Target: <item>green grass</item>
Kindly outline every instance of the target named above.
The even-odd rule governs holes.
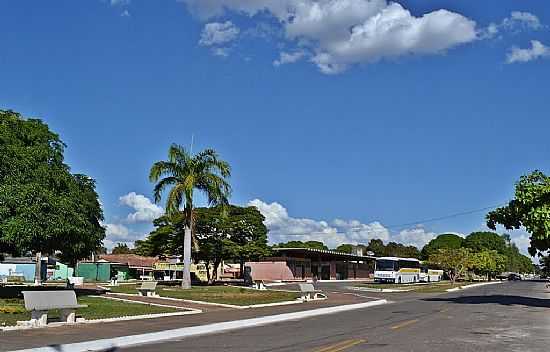
[[[268,290],[254,290],[243,288],[228,286],[196,286],[189,290],[183,290],[177,287],[171,287],[167,288],[161,287],[157,287],[157,293],[162,297],[166,297],[226,304],[246,306],[245,305],[263,304],[294,300],[300,297],[299,293]],[[122,293],[137,293],[136,285],[123,285],[111,288],[111,292]]]
[[[148,314],[167,313],[181,311],[174,308],[162,307],[118,301],[97,297],[78,297],[79,304],[84,304],[89,306],[86,308],[77,309],[77,317],[82,317],[88,320],[106,318],[110,318]],[[26,320],[30,320],[30,312],[25,311],[23,300],[17,299],[0,299],[0,326],[9,326],[16,325],[17,321]],[[59,312],[54,311],[50,311],[47,317],[55,319],[59,317]]]
[[[446,290],[452,288],[462,286],[465,284],[463,283],[457,283],[453,285],[450,281],[441,281],[441,282],[425,284],[363,284],[359,286],[364,287],[379,289],[396,289],[409,290],[409,292],[428,293],[435,293],[446,292]]]

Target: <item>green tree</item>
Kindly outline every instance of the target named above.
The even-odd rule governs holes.
[[[427,260],[431,255],[435,253],[440,249],[457,249],[463,247],[464,238],[461,237],[455,234],[440,234],[423,247],[421,253],[421,259]]]
[[[535,171],[528,175],[522,176],[515,186],[515,198],[509,202],[507,206],[501,207],[487,214],[487,226],[495,231],[497,224],[502,224],[507,230],[524,228],[531,234],[529,252],[533,257],[537,252],[542,253],[550,249],[550,177],[539,171]]]
[[[196,216],[197,220],[196,232],[199,243],[199,252],[205,261],[214,261],[214,273],[222,260],[232,257],[239,261],[242,275],[245,261],[251,259],[257,260],[261,257],[269,255],[270,252],[267,243],[267,228],[264,223],[265,218],[256,207],[242,207],[231,205],[226,207],[202,208],[198,209]]]
[[[64,153],[65,145],[55,133],[51,131],[45,123],[37,119],[24,119],[20,114],[10,111],[0,110],[0,252],[19,255],[31,252],[40,252],[44,254],[58,255],[61,260],[73,266],[78,260],[89,256],[100,248],[105,235],[105,230],[101,225],[103,214],[95,188],[95,181],[86,175],[72,174],[68,165],[64,163]]]
[[[334,250],[339,252],[351,254],[353,251],[354,245],[350,244],[341,244]]]
[[[374,255],[379,257],[381,256],[385,256],[386,254],[385,250],[385,246],[382,240],[380,239],[371,239],[368,244],[367,246],[367,250],[374,253]]]
[[[488,280],[492,277],[503,272],[505,268],[507,258],[503,255],[499,254],[496,250],[491,250],[485,249],[472,255],[472,268],[476,273],[485,275]]]
[[[132,249],[130,249],[126,243],[117,243],[117,245],[112,249],[111,254],[131,254],[133,253]]]
[[[276,245],[274,245],[274,248],[308,248],[313,249],[328,250],[328,248],[323,242],[317,241],[308,241],[304,242],[300,241],[291,241],[284,243],[280,243]]]
[[[457,279],[462,278],[467,271],[473,266],[473,258],[471,250],[467,248],[460,248],[456,249],[448,248],[443,248],[430,255],[428,262],[432,265],[439,267],[447,272],[454,285]]]
[[[496,233],[492,232],[473,232],[465,238],[463,245],[464,247],[472,249],[473,252],[480,252],[484,250],[494,250],[503,255],[506,251],[506,243],[505,239]]]
[[[190,270],[191,260],[191,249],[193,225],[194,193],[196,189],[206,195],[209,206],[224,205],[228,203],[228,197],[230,196],[231,188],[227,180],[231,172],[229,164],[219,158],[218,154],[213,149],[207,149],[194,155],[188,152],[184,147],[174,144],[168,150],[168,160],[155,162],[150,171],[150,181],[156,183],[154,190],[155,203],[160,202],[164,191],[169,187],[166,203],[166,212],[170,215],[180,212],[180,208],[183,204],[183,213],[185,217],[185,225],[183,246],[184,270],[182,288],[191,288]]]
[[[540,272],[543,277],[549,278],[550,276],[550,255],[546,256],[544,256],[540,258],[540,263],[539,261],[540,267]]]
[[[400,243],[393,242],[389,242],[385,247],[384,254],[386,256],[390,256],[408,258],[420,258],[420,251],[414,246],[406,246]]]

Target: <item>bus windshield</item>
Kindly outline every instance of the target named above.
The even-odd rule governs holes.
[[[376,263],[376,270],[381,271],[394,271],[395,267],[395,261],[389,260],[377,260]]]

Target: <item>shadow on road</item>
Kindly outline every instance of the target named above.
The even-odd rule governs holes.
[[[522,305],[532,307],[550,308],[550,299],[545,299],[529,297],[505,295],[487,295],[485,296],[468,296],[445,298],[427,298],[422,300],[426,301],[449,302],[461,304],[490,304],[513,305]]]

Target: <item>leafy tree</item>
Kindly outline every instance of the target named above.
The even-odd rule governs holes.
[[[208,261],[212,260],[214,264],[214,273],[222,260],[232,256],[238,260],[240,264],[242,277],[245,260],[258,259],[269,254],[269,248],[267,245],[267,228],[264,224],[265,217],[260,213],[256,207],[241,207],[232,205],[227,207],[203,208],[198,209],[197,214],[197,222],[196,233],[200,246],[199,252],[203,259]],[[205,242],[207,245],[203,248]]]
[[[421,258],[425,260],[429,258],[432,254],[436,253],[440,249],[457,249],[463,247],[464,238],[461,237],[455,234],[441,234],[432,240],[422,248],[421,254]]]
[[[495,250],[485,249],[481,251],[472,255],[472,268],[476,272],[484,275],[489,279],[494,276],[503,272],[506,266],[506,257],[500,254]]]
[[[171,216],[164,215],[154,220],[153,224],[155,228],[147,237],[145,240],[139,240],[134,242],[134,253],[143,256],[151,256],[168,255],[183,252],[183,239],[181,235],[185,224],[185,216],[181,213],[177,213]]]
[[[487,226],[494,230],[497,224],[502,224],[507,230],[518,229],[524,227],[531,235],[531,243],[529,248],[529,252],[533,257],[537,252],[541,253],[550,249],[550,177],[545,175],[540,171],[535,171],[528,175],[522,176],[515,186],[515,198],[509,202],[507,206],[501,207],[487,214]]]
[[[504,271],[510,272],[525,273],[529,273],[534,271],[534,266],[530,258],[524,255],[522,255],[516,245],[511,241],[511,237],[507,233],[500,236],[505,241],[506,245],[504,254],[506,257],[506,267]]]
[[[334,250],[336,251],[344,253],[349,253],[350,255],[353,251],[354,245],[350,244],[341,244]]]
[[[183,213],[185,217],[185,225],[183,249],[184,269],[182,284],[182,288],[191,288],[190,270],[191,260],[191,249],[193,226],[194,192],[197,190],[205,194],[209,205],[227,205],[231,189],[227,179],[230,175],[231,171],[229,164],[219,158],[217,152],[211,149],[207,149],[194,155],[188,152],[184,147],[174,144],[169,148],[167,161],[158,161],[151,167],[149,179],[157,184],[154,189],[154,197],[156,203],[160,202],[162,194],[166,189],[170,188],[166,202],[166,211],[170,215],[180,212],[180,206],[184,206]]]
[[[414,246],[406,246],[400,243],[393,242],[389,242],[385,247],[385,256],[391,256],[409,258],[420,258],[420,251]]]
[[[368,245],[367,246],[367,250],[373,252],[375,256],[384,256],[386,255],[385,246],[382,240],[380,239],[371,239]]]
[[[274,248],[307,248],[324,250],[328,250],[328,248],[323,242],[317,241],[308,241],[304,242],[300,241],[291,241],[284,243],[280,243],[276,245],[274,245]]]
[[[19,113],[0,110],[0,252],[20,255],[29,252],[39,252],[51,255],[55,254],[63,261],[74,266],[77,260],[87,257],[101,247],[106,231],[101,225],[103,214],[95,188],[95,181],[86,175],[72,174],[68,165],[64,163],[64,151],[65,145],[55,133],[49,130],[48,125],[37,119],[23,119]]]
[[[432,265],[434,265],[446,271],[453,283],[454,284],[456,280],[464,276],[464,275],[473,265],[473,258],[471,250],[467,248],[460,248],[456,249],[448,248],[443,248],[430,255],[428,262]]]
[[[112,250],[111,254],[131,254],[133,253],[132,249],[130,249],[126,243],[118,243]]]
[[[496,233],[492,232],[473,232],[465,238],[463,245],[464,247],[472,249],[473,252],[480,252],[484,250],[495,250],[500,254],[504,254],[506,250],[506,240]]]

